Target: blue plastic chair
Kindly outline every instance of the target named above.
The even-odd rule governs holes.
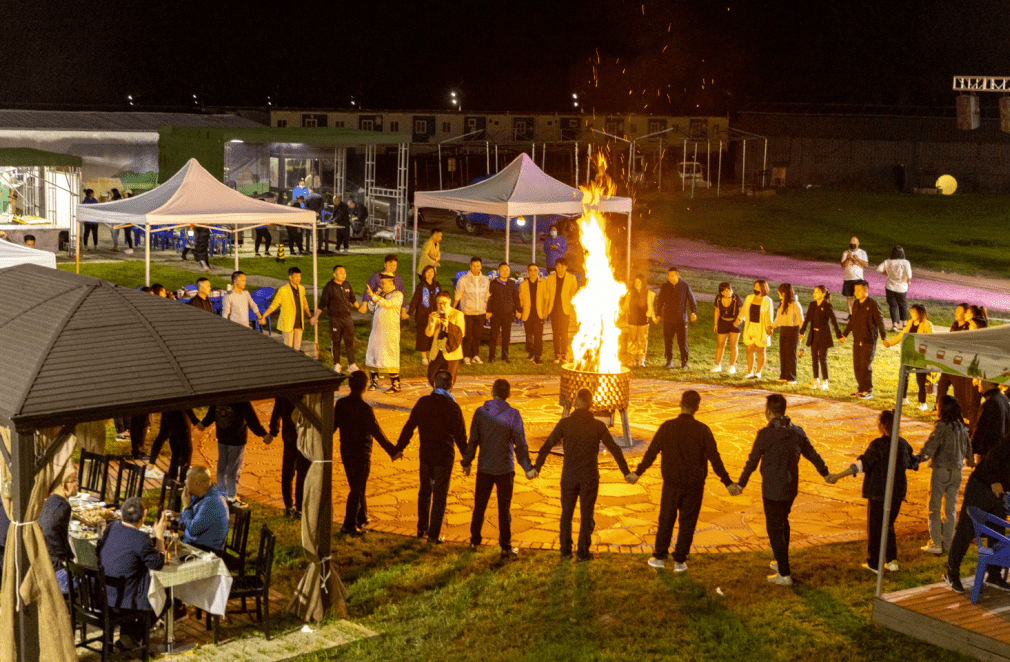
[[[458,280],[468,272],[469,271],[466,270],[458,272],[453,276],[452,281],[454,288],[456,287]]]
[[[978,551],[978,558],[971,600],[971,604],[976,605],[989,567],[994,566],[1002,568],[1010,568],[1010,538],[1003,534],[998,532],[988,525],[994,525],[1001,529],[1010,528],[1010,522],[986,512],[975,506],[969,506],[967,510],[974,526]],[[982,535],[990,536],[990,542],[996,541],[992,547],[983,546]]]
[[[251,293],[252,298],[262,312],[266,311],[275,293],[275,288],[269,287],[262,287]],[[267,315],[266,320],[269,333],[272,334],[272,323],[271,318]],[[258,332],[262,330],[257,320],[254,325]],[[254,319],[252,312],[250,310],[250,320],[253,321]]]
[[[212,305],[212,309],[213,313],[219,316],[223,316],[223,297],[211,297],[208,299]]]

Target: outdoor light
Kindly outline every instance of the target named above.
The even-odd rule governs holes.
[[[523,217],[518,217],[517,220],[517,225],[520,227],[524,227],[526,224],[526,219]]]
[[[572,98],[574,99],[578,99],[578,97],[577,93],[572,93]]]
[[[951,195],[957,190],[957,181],[953,176],[945,174],[939,177],[936,182],[935,187],[944,195]]]

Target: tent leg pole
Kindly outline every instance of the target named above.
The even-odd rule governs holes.
[[[234,267],[234,271],[239,271],[239,251],[238,247],[239,243],[239,233],[240,231],[237,224],[235,226],[235,231],[233,235]]]
[[[415,203],[413,225],[413,237],[412,260],[412,274],[417,274],[417,265],[418,259],[417,255],[418,245],[418,223],[419,211]],[[411,294],[413,295],[417,288],[417,281],[412,279],[414,284]]]
[[[313,221],[312,234],[312,239],[313,251],[312,255],[313,269],[313,289],[314,309],[318,310],[319,293],[318,282],[318,247],[317,234],[318,230],[316,221]],[[314,327],[314,337],[315,357],[318,362],[319,356],[319,344],[318,323]]]
[[[81,224],[79,221],[77,224],[76,251],[76,273],[80,274],[80,263],[81,241]]]
[[[321,544],[318,550],[319,559],[326,559],[330,557],[332,537],[332,471],[334,420],[334,391],[328,390],[322,393],[321,407],[319,412],[321,425],[322,451],[322,492],[319,507],[317,544]],[[333,597],[335,582],[322,594],[324,610],[328,610],[336,602],[343,599],[339,596]],[[329,566],[330,561],[325,562],[329,565],[322,569],[321,576],[332,576]]]
[[[505,246],[505,258],[504,260],[507,264],[509,261],[510,237],[510,233],[511,217],[506,215],[506,227],[505,231],[506,235],[505,238],[506,239]]]
[[[908,381],[909,367],[901,364],[895,400],[894,419],[892,426],[885,493],[884,498],[880,545],[878,555],[876,593],[877,598],[881,595],[883,574],[886,551],[889,515],[893,498],[893,487],[899,436],[900,436],[900,424],[902,409],[902,400]]]
[[[34,431],[20,432],[12,428],[11,449],[11,471],[15,486],[11,493],[13,514],[12,521],[25,522],[35,476]],[[16,614],[19,660],[39,660],[39,631],[37,603],[25,604],[18,593],[17,602],[21,607]],[[30,568],[24,543],[25,526],[16,526],[15,531],[15,553],[17,557],[15,587],[20,587]]]
[[[720,138],[719,145],[718,165],[717,182],[717,198],[721,197],[720,196],[721,188],[721,172],[722,150],[722,141]]]
[[[150,238],[150,223],[148,222],[145,226],[145,283],[148,288],[151,284],[150,271],[150,247],[151,243]]]
[[[534,222],[533,230],[532,245],[531,260],[531,264],[536,264],[536,245],[538,238],[538,224]]]
[[[631,256],[632,242],[631,238],[632,226],[632,214],[629,210],[628,215],[627,238],[627,253],[626,276],[626,282],[629,286],[632,285],[631,276]]]

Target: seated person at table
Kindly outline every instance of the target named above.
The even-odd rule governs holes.
[[[179,523],[184,529],[182,542],[207,551],[218,552],[224,549],[229,527],[229,509],[223,493],[215,485],[211,485],[208,468],[201,466],[192,466],[188,473],[182,497],[183,509],[179,517]]]
[[[78,473],[74,471],[65,478],[61,485],[57,487],[45,501],[37,520],[43,534],[46,546],[61,592],[65,595],[69,592],[65,562],[73,559],[69,538],[69,527],[72,511],[68,498],[76,495],[78,490]]]
[[[146,516],[146,511],[139,497],[130,497],[124,501],[121,510],[121,522],[111,522],[97,546],[97,556],[106,576],[108,605],[121,614],[135,614],[137,620],[121,625],[120,644],[127,648],[137,648],[143,639],[143,612],[151,610],[148,594],[150,582],[150,570],[161,570],[165,563],[165,550],[164,535],[168,519],[164,513],[153,527],[153,538],[140,530]]]

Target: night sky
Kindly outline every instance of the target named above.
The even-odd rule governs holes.
[[[571,111],[572,93],[578,93],[587,112],[728,113],[760,101],[952,106],[952,75],[1010,75],[1010,3],[889,0],[863,3],[734,1],[605,2],[601,0],[490,3],[317,2],[276,3],[268,10],[252,10],[253,3],[211,1],[68,3],[8,0],[0,45],[0,106],[126,107],[126,94],[133,94],[139,107],[193,106],[193,93],[206,106],[266,106],[268,95],[276,106],[349,108],[352,95],[364,109],[448,108],[449,89],[462,91],[465,110]]]

